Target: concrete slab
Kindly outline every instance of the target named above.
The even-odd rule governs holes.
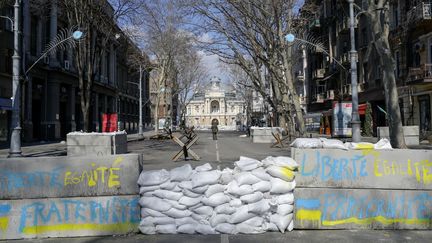
[[[399,229],[432,229],[432,191],[410,190],[381,190],[359,189],[336,189],[314,188],[299,188],[295,190],[295,228],[298,229]]]
[[[432,150],[426,150],[354,150],[346,151],[338,149],[298,149],[292,148],[292,157],[299,163],[300,167],[299,172],[296,177],[297,187],[323,187],[368,188],[393,189],[432,189]]]
[[[19,239],[28,238],[61,237],[90,236],[103,235],[126,234],[138,231],[138,226],[140,219],[139,200],[138,196],[110,196],[106,197],[66,198],[34,199],[12,200],[6,200],[0,201],[0,239]]]
[[[53,197],[96,196],[111,195],[124,195],[137,194],[139,191],[137,184],[140,168],[141,155],[135,154],[124,154],[120,155],[99,157],[95,156],[79,157],[46,157],[9,159],[0,162],[0,199],[40,198]]]

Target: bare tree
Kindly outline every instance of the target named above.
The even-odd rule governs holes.
[[[288,33],[296,32],[296,17],[294,11],[297,2],[290,0],[263,1],[259,0],[244,1],[228,0],[202,0],[198,3],[194,4],[194,8],[199,15],[204,17],[203,28],[213,36],[212,42],[207,46],[207,50],[220,56],[224,62],[240,66],[249,77],[255,90],[262,95],[274,110],[278,118],[279,126],[288,127],[288,123],[293,116],[296,126],[296,130],[300,135],[304,134],[304,120],[299,98],[295,89],[292,71],[292,46],[285,41],[285,37]],[[267,92],[269,85],[271,92]]]
[[[77,0],[73,1],[65,0],[57,0],[62,14],[66,16],[69,25],[78,28],[85,33],[83,38],[79,43],[75,55],[75,62],[78,73],[81,109],[83,116],[84,131],[90,131],[89,118],[89,110],[92,99],[93,84],[99,72],[101,65],[101,60],[105,55],[110,43],[115,42],[121,31],[116,26],[118,20],[136,9],[132,6],[133,0],[116,0],[117,5],[111,5],[109,1],[105,0]]]
[[[376,51],[379,57],[379,63],[382,68],[384,90],[389,124],[390,141],[393,147],[398,148],[406,148],[404,137],[400,109],[398,99],[398,95],[395,74],[394,72],[395,68],[395,62],[392,55],[388,38],[390,30],[389,4],[389,0],[369,0],[366,15],[371,27],[372,34],[371,32],[372,39],[369,44],[367,52],[370,54],[372,50]]]

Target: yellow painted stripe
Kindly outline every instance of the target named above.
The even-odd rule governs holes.
[[[2,231],[6,231],[8,227],[9,219],[8,217],[0,217],[0,230]]]
[[[114,224],[70,224],[48,225],[43,225],[26,227],[22,230],[24,234],[33,234],[31,235],[41,234],[46,232],[57,231],[78,231],[83,230],[104,231],[108,231],[118,233],[125,233],[129,232],[133,229],[137,228],[138,223],[118,223]]]
[[[317,210],[309,210],[301,209],[296,212],[296,219],[300,220],[304,220],[319,221],[321,220],[321,211]]]
[[[351,223],[361,225],[367,225],[376,222],[378,222],[384,225],[390,225],[388,224],[398,223],[412,225],[430,224],[432,223],[432,219],[423,219],[411,218],[413,219],[399,218],[395,219],[383,217],[384,216],[377,216],[375,217],[360,219],[352,217],[350,218],[339,220],[331,220],[333,221],[324,220],[322,223],[323,226],[332,226]]]

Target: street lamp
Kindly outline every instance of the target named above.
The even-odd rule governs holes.
[[[11,101],[12,99],[12,128],[10,146],[8,158],[18,157],[22,157],[21,142],[21,130],[22,130],[20,122],[20,101],[21,97],[20,88],[20,77],[21,63],[19,37],[19,28],[20,6],[21,0],[16,0],[14,6],[14,19],[13,23],[14,37],[14,55],[12,56],[13,64],[13,72],[12,79],[13,87]],[[83,32],[76,30],[68,37],[62,40],[54,45],[43,53],[40,58],[36,60],[33,64],[24,74],[24,76],[27,76],[28,72],[41,60],[49,53],[57,47],[67,41],[72,40],[80,40],[83,36]]]
[[[347,0],[349,4],[350,20],[350,29],[351,49],[350,53],[351,71],[351,77],[352,99],[352,138],[353,142],[361,142],[360,131],[360,126],[361,124],[358,109],[358,100],[357,77],[357,62],[356,64],[357,56],[357,52],[355,48],[355,25],[354,4],[354,0]]]

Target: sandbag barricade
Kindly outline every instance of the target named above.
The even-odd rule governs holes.
[[[171,170],[161,170],[143,171],[138,180],[140,187],[141,222],[139,228],[143,234],[176,234],[180,233],[191,234],[252,234],[263,233],[267,231],[291,231],[294,227],[293,220],[295,177],[295,172],[299,166],[294,160],[288,157],[269,157],[261,161],[241,156],[239,161],[235,162],[235,169],[213,170],[209,164],[199,166],[194,169],[188,164]]]

